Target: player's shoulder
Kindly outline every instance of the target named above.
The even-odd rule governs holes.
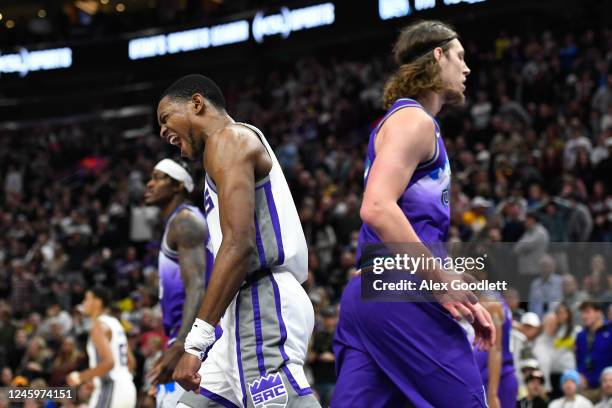
[[[253,140],[257,141],[258,136],[255,131],[241,124],[235,123],[231,123],[212,134],[209,141],[217,144],[227,142],[234,142],[247,143]]]
[[[434,147],[433,143],[435,138],[435,124],[431,117],[423,109],[416,107],[408,107],[397,111],[387,118],[380,128],[376,137],[376,147],[377,152],[383,148],[388,152],[395,152],[407,155],[414,158],[419,161],[427,160],[431,157]]]
[[[206,160],[227,160],[241,156],[246,156],[257,153],[262,150],[263,146],[255,132],[245,126],[236,123],[232,123],[210,135],[207,142],[205,152]]]
[[[435,129],[434,119],[423,109],[418,107],[408,106],[397,110],[387,117],[381,127],[380,132],[384,133],[399,130],[403,132],[417,132],[417,133],[429,131],[433,132]]]
[[[91,327],[91,336],[103,335],[107,335],[111,333],[113,328],[111,322],[104,316],[99,316],[93,323]]]
[[[191,221],[200,223],[203,222],[201,218],[198,214],[199,209],[197,207],[189,206],[185,206],[178,211],[172,221],[181,220]]]
[[[185,241],[191,241],[198,242],[204,239],[206,234],[206,226],[202,217],[198,217],[190,208],[182,208],[171,221],[168,240],[178,243]]]

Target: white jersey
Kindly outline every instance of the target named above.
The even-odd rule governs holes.
[[[248,264],[248,273],[261,269],[269,268],[273,272],[290,272],[301,283],[307,279],[307,262],[308,254],[306,242],[299,217],[289,188],[279,163],[272,149],[260,130],[250,124],[236,123],[249,129],[258,136],[268,152],[272,160],[272,167],[268,176],[256,182],[255,187],[255,211],[253,217],[256,235],[256,252],[246,260]],[[207,174],[204,192],[204,208],[214,255],[216,257],[222,241],[217,190],[213,180]]]
[[[96,319],[103,323],[111,330],[112,336],[110,342],[111,351],[114,364],[112,369],[102,379],[117,382],[133,381],[133,377],[128,368],[128,346],[127,337],[124,329],[118,320],[114,317],[106,315],[101,315]],[[90,368],[97,366],[99,362],[98,354],[90,337],[87,344],[87,351],[89,358],[89,364]],[[94,380],[94,384],[98,389],[101,385],[101,379],[97,377]]]

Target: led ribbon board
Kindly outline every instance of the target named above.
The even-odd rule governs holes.
[[[215,47],[247,41],[249,37],[249,23],[245,20],[239,20],[239,21],[213,26],[171,33],[134,39],[129,41],[128,47],[129,59],[134,60],[159,56]]]
[[[22,77],[26,76],[29,72],[47,70],[67,68],[72,65],[72,50],[69,48],[61,48],[36,51],[31,51],[23,48],[17,53],[0,55],[0,74],[5,73],[18,73]]]
[[[266,36],[281,34],[283,38],[287,38],[292,32],[330,25],[335,22],[335,9],[334,4],[329,2],[321,4],[292,10],[285,7],[281,8],[280,13],[264,16],[263,12],[258,12],[253,21],[252,31],[254,39],[261,44]]]
[[[379,16],[381,20],[387,20],[395,18],[404,17],[410,15],[412,11],[410,7],[409,0],[379,0],[378,3]],[[414,10],[418,11],[435,8],[436,6],[436,0],[414,0]],[[487,0],[443,0],[443,4],[446,6],[462,3],[474,4],[486,1]]]
[[[208,27],[199,28],[177,32],[137,38],[129,41],[128,52],[130,60],[135,60],[203,49],[244,42],[249,39],[251,25],[248,20],[239,20],[234,22]],[[281,8],[280,13],[264,16],[263,12],[256,13],[252,23],[252,30],[255,41],[262,43],[265,37],[280,34],[283,38],[287,38],[291,32],[325,26],[335,23],[335,8],[333,3],[329,2],[312,6],[291,10],[285,7]]]
[[[402,17],[409,15],[411,11],[409,1],[407,0],[379,0],[378,6],[379,12],[379,17],[383,20]]]

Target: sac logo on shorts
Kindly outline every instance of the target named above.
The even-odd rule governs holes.
[[[272,373],[265,377],[262,377],[251,384],[248,384],[252,400],[255,408],[284,408],[288,401],[287,392],[280,373]]]

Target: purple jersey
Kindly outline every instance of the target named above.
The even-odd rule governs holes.
[[[336,408],[352,406],[375,407],[398,407],[408,405],[422,407],[440,407],[453,406],[469,408],[486,407],[484,388],[471,348],[464,330],[438,302],[371,302],[362,300],[361,283],[363,276],[356,276],[350,280],[343,292],[340,309],[340,315],[333,346],[338,378],[330,406]],[[418,165],[397,203],[423,243],[444,243],[447,238],[450,220],[449,199],[450,167],[438,124],[432,116],[435,127],[436,149],[431,159]],[[424,108],[414,99],[403,98],[396,101],[370,136],[366,164],[365,180],[366,186],[370,169],[376,158],[374,146],[377,133],[384,122],[392,114],[403,108]],[[358,262],[368,246],[382,243],[374,231],[365,223],[360,230],[358,246]]]
[[[185,288],[181,277],[177,251],[170,248],[167,244],[167,235],[169,226],[174,218],[181,210],[186,209],[190,211],[205,223],[206,223],[203,215],[197,207],[188,205],[180,205],[173,212],[166,221],[165,228],[158,260],[158,267],[160,283],[159,297],[162,310],[163,325],[166,334],[169,338],[169,343],[175,339],[181,326],[182,320],[183,306],[185,298]],[[206,258],[205,285],[207,285],[210,278],[214,259],[209,244],[209,239],[207,233],[206,242]]]
[[[450,181],[450,166],[443,141],[437,121],[432,117],[435,126],[436,148],[433,157],[429,160],[418,165],[404,191],[398,200],[398,204],[423,243],[428,243],[446,242],[450,221],[449,195]],[[400,109],[409,108],[425,109],[414,99],[403,98],[396,101],[370,135],[365,168],[365,185],[367,185],[369,172],[376,158],[375,147],[375,139],[378,132],[384,123],[389,117]],[[382,243],[374,231],[368,225],[363,224],[359,233],[358,259],[359,259],[363,245]]]

